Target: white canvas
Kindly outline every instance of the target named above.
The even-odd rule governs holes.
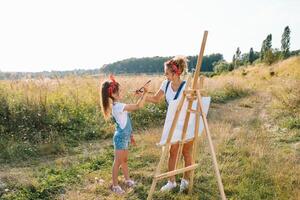
[[[180,100],[180,99],[169,102],[169,105],[166,118],[165,120],[163,132],[161,139],[158,145],[162,145],[166,144],[166,143],[172,123],[173,119],[174,119],[177,107]],[[182,131],[184,123],[185,115],[186,117],[188,103],[187,100],[184,103],[180,113],[176,127],[173,136],[171,140],[171,143],[176,143],[181,140]],[[195,123],[196,117],[195,113],[191,112],[189,122],[188,124],[187,133],[184,141],[188,141],[194,138]],[[207,115],[211,99],[210,97],[202,97],[202,101],[204,113]],[[200,122],[198,134],[200,136],[203,130],[204,126],[203,121],[201,115],[200,116]],[[196,111],[197,105],[196,99],[193,103],[192,109]]]

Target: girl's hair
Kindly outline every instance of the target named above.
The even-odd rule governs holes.
[[[182,73],[187,72],[188,68],[188,63],[187,65],[188,59],[184,56],[175,56],[175,57],[169,60],[164,63],[164,66],[172,72],[180,76]]]
[[[105,120],[108,120],[110,117],[112,106],[113,101],[114,99],[112,96],[113,93],[115,93],[119,92],[119,83],[118,83],[114,81],[106,81],[101,84],[100,98],[100,104],[103,115]]]

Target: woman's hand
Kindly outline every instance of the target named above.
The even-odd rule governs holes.
[[[143,88],[143,92],[144,94],[148,92],[149,90],[149,85],[147,83]]]
[[[135,96],[140,97],[144,94],[143,93],[141,90],[136,90],[135,92]]]
[[[148,88],[151,81],[150,79],[144,86],[139,89],[138,88],[135,92],[135,95],[140,97],[144,94],[148,92],[150,90]]]

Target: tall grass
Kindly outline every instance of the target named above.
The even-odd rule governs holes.
[[[146,199],[151,183],[156,165],[159,159],[160,151],[154,144],[159,140],[163,119],[165,115],[165,107],[163,103],[157,106],[149,104],[144,108],[132,114],[135,132],[143,132],[135,136],[139,146],[130,149],[129,165],[131,175],[138,183],[137,187],[129,191],[123,198],[112,194],[108,189],[111,182],[111,167],[113,160],[113,148],[101,140],[112,136],[114,128],[112,123],[103,121],[99,108],[99,83],[107,77],[98,79],[89,77],[70,77],[65,79],[7,82],[1,82],[0,87],[0,150],[0,158],[2,162],[41,156],[43,154],[51,154],[64,153],[69,147],[83,141],[97,139],[100,146],[93,155],[84,153],[75,158],[68,158],[63,162],[59,160],[32,169],[31,180],[24,183],[16,176],[10,179],[8,175],[0,177],[10,191],[4,192],[0,190],[0,198],[7,200],[18,199],[54,199],[58,198],[75,199],[93,199],[98,198],[109,199]],[[202,94],[212,96],[213,102],[208,116],[209,124],[217,154],[218,161],[226,194],[228,199],[298,199],[300,182],[299,155],[299,102],[300,97],[299,82],[300,62],[299,58],[292,58],[269,67],[263,66],[254,66],[207,79]],[[205,136],[200,143],[198,160],[201,167],[196,171],[194,188],[192,195],[178,194],[179,187],[169,193],[154,192],[154,199],[219,199],[218,190]],[[141,77],[119,76],[115,78],[120,82],[124,92],[124,102],[132,102],[136,101],[130,90],[141,85],[149,79],[152,79],[152,91],[156,91],[159,87],[163,77]],[[156,189],[160,187],[166,182],[160,181]],[[156,129],[148,129],[154,126],[161,127]],[[99,177],[104,182],[98,182]],[[274,73],[270,74],[270,67]],[[181,176],[176,176],[178,181]]]
[[[37,157],[41,155],[52,154],[58,154],[66,152],[69,146],[77,145],[79,141],[85,141],[97,139],[105,139],[111,137],[114,129],[113,124],[109,121],[105,121],[101,113],[99,103],[99,90],[100,84],[106,77],[95,78],[89,77],[70,77],[63,79],[44,79],[34,80],[4,81],[0,83],[0,146],[1,150],[0,155],[0,162],[7,162],[17,160],[25,160],[31,157]],[[149,105],[139,111],[132,114],[135,129],[139,129],[161,124],[165,115],[165,107],[163,103],[158,106]],[[120,82],[124,92],[124,102],[131,103],[137,100],[134,96],[131,90],[143,85],[148,78],[152,78],[152,90],[158,89],[162,77],[150,77],[139,79],[135,77],[120,76],[115,79]]]

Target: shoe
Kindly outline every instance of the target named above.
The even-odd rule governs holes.
[[[187,180],[182,178],[181,181],[180,188],[180,192],[182,192],[187,189],[188,189],[188,184],[189,184]]]
[[[116,186],[112,186],[111,188],[112,192],[113,192],[120,195],[124,194],[126,192],[118,185]]]
[[[169,182],[160,189],[161,192],[168,191],[169,191],[176,187],[177,183],[176,185],[176,182],[167,181]]]
[[[135,181],[134,181],[130,179],[129,180],[125,180],[125,184],[129,187],[134,187],[136,185]]]

